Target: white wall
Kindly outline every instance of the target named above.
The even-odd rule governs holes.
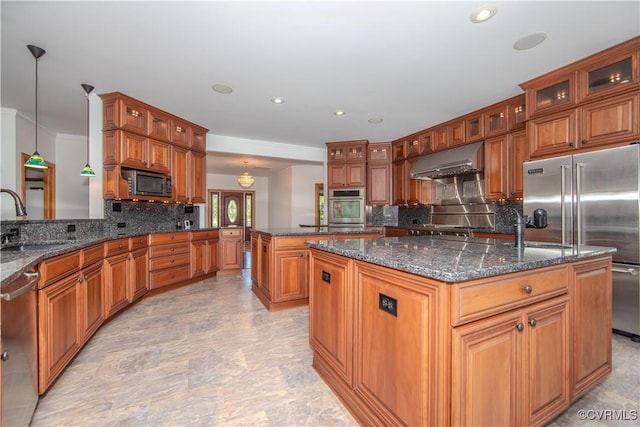
[[[316,224],[315,206],[316,204],[315,195],[315,184],[324,182],[324,166],[299,165],[292,167],[292,182],[291,193],[292,197],[291,204],[291,227],[297,227],[301,224]]]
[[[269,190],[270,194],[269,203],[269,217],[270,219],[268,227],[272,228],[287,228],[291,227],[292,211],[292,168],[286,168],[271,175],[269,181]]]
[[[0,169],[0,187],[20,192],[17,184],[19,181],[18,162],[16,159],[17,155],[16,138],[16,116],[17,110],[2,108],[1,113],[1,128],[0,161],[2,165]],[[2,194],[0,197],[0,219],[16,219],[15,212],[15,205],[12,198],[7,194]]]
[[[86,155],[87,149],[86,136],[63,134],[58,134],[56,138],[55,147],[56,179],[56,219],[66,219],[89,218],[89,182],[92,178],[80,176],[80,172],[86,163]]]

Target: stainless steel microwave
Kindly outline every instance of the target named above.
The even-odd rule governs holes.
[[[127,180],[129,195],[163,197],[170,198],[172,194],[171,176],[151,172],[132,169],[123,169],[121,173],[122,177]]]

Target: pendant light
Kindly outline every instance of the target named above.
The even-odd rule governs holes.
[[[44,169],[48,168],[47,164],[38,152],[38,59],[47,52],[43,49],[34,45],[28,45],[27,47],[34,57],[36,61],[35,98],[35,151],[27,160],[23,166],[39,169]]]
[[[86,164],[79,175],[84,176],[91,177],[95,176],[95,173],[91,167],[89,163],[89,145],[90,138],[89,113],[90,109],[89,94],[93,91],[94,87],[88,84],[80,84],[84,90],[86,94],[87,102],[87,160]]]
[[[252,186],[255,180],[254,179],[246,170],[242,175],[239,176],[237,180],[240,185],[244,188],[248,188]],[[244,161],[245,166],[245,170],[247,167],[247,161]]]

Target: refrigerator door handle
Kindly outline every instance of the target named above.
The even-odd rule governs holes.
[[[561,186],[560,191],[561,191],[560,200],[560,218],[561,226],[562,246],[567,244],[565,224],[566,224],[565,211],[566,184],[566,170],[567,166],[563,164],[560,166],[561,170],[561,183],[560,181]]]
[[[627,274],[636,275],[638,274],[638,270],[633,268],[626,268],[612,267],[612,272],[621,273]]]
[[[576,236],[577,234],[576,241],[579,248],[582,244],[582,219],[581,196],[581,190],[582,172],[583,164],[577,162],[575,166],[576,180]]]

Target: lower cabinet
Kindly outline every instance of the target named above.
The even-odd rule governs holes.
[[[97,330],[101,326],[105,319],[104,312],[104,294],[102,260],[81,271],[80,293],[81,303],[81,333],[82,341],[86,342]]]
[[[217,271],[217,260],[218,254],[217,249],[219,238],[219,234],[218,230],[208,230],[204,231],[192,231],[190,239],[191,241],[191,278],[193,278],[214,273]]]
[[[243,267],[243,246],[244,246],[242,229],[238,228],[219,229],[219,241],[220,249],[218,255],[218,268],[219,266],[218,274],[221,275],[238,273]]]
[[[130,300],[132,302],[142,297],[149,289],[148,251],[147,246],[133,251],[129,253],[130,273],[129,287]]]
[[[128,289],[128,283],[130,275],[130,269],[128,248],[128,244],[125,252],[107,257],[104,262],[105,280],[105,309],[106,317],[110,317],[125,307],[130,303]]]
[[[190,279],[191,275],[190,258],[191,260],[190,250],[189,233],[181,232],[174,233],[162,233],[150,235],[149,240],[150,245],[149,252],[149,281],[150,289],[154,289],[174,284]]]
[[[569,389],[567,381],[569,366],[569,341],[567,297],[559,297],[554,299],[500,315],[476,321],[453,329],[452,336],[452,417],[452,425],[541,425],[569,405]]]

